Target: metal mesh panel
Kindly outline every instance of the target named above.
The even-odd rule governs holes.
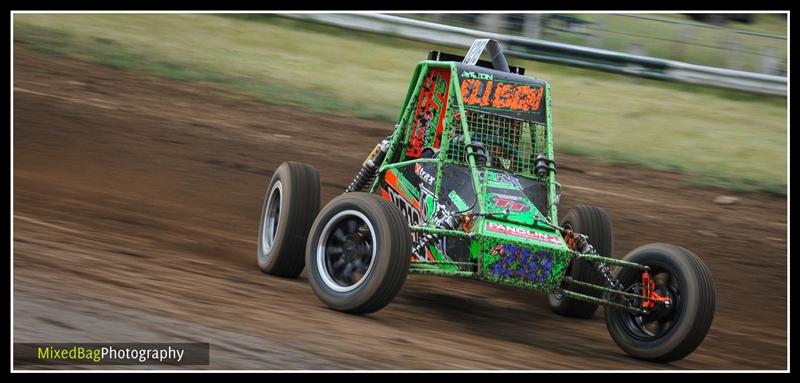
[[[487,150],[493,168],[534,176],[534,166],[533,162],[536,154],[546,154],[546,130],[544,125],[483,112],[472,110],[466,110],[467,123],[473,144],[480,143]],[[466,150],[460,118],[454,118],[451,133],[451,139],[447,153],[450,160],[466,164]]]

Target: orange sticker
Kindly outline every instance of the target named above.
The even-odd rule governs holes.
[[[488,80],[470,79],[463,79],[461,85],[461,90],[464,104],[471,106],[489,106],[493,108],[522,112],[534,112],[539,110],[544,92],[544,88],[521,84],[513,84]]]

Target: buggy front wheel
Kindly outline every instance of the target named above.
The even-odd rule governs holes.
[[[309,268],[310,281],[314,292],[321,301],[333,309],[354,314],[363,314],[377,311],[389,303],[397,294],[405,281],[409,268],[411,249],[411,239],[409,227],[400,210],[389,202],[373,194],[357,192],[343,194],[333,200],[321,210],[312,227],[306,247],[306,262]]]
[[[630,268],[622,268],[617,277],[628,293],[643,294],[643,284],[653,285],[653,290],[658,296],[668,298],[670,304],[657,304],[650,309],[648,314],[636,314],[623,310],[607,306],[605,315],[608,331],[617,345],[634,358],[657,362],[669,362],[681,359],[695,350],[704,339],[711,325],[715,309],[715,287],[710,271],[698,256],[684,248],[668,244],[658,243],[642,246],[632,251],[623,259],[650,267],[646,281],[641,271]],[[640,300],[634,305],[642,305]]]

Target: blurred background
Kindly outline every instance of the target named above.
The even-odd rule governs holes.
[[[691,14],[660,13],[654,14],[641,13],[541,14],[525,13],[519,14],[407,14],[402,16],[483,31],[509,34],[525,37],[680,61],[696,64],[785,76],[787,56],[786,14],[699,13]]]
[[[17,15],[14,39],[37,50],[65,55],[117,68],[183,80],[211,83],[275,104],[301,106],[312,111],[324,111],[394,122],[413,67],[432,48],[462,54],[473,40],[486,32],[497,33],[512,64],[528,68],[528,74],[552,82],[557,143],[563,152],[593,156],[600,159],[634,163],[661,170],[692,172],[698,182],[744,190],[764,190],[784,194],[786,179],[786,19],[784,14],[440,14],[350,15],[345,14],[105,15],[99,14]],[[406,20],[431,22],[410,25]],[[588,53],[584,47],[600,49]],[[617,53],[634,54],[620,58]],[[730,74],[726,69],[742,71]]]
[[[787,14],[643,13],[211,14],[17,13],[13,15],[14,335],[16,342],[198,341],[212,343],[211,368],[376,369],[784,369],[787,361]],[[603,206],[612,218],[617,258],[645,242],[671,242],[693,250],[710,266],[717,286],[717,315],[705,343],[687,359],[667,366],[632,361],[613,344],[600,314],[588,321],[565,320],[549,311],[546,296],[468,281],[411,275],[397,300],[378,313],[359,318],[327,310],[314,296],[305,278],[288,280],[266,276],[256,266],[256,240],[264,189],[274,169],[283,161],[300,160],[314,165],[321,173],[323,204],[344,190],[373,146],[393,130],[415,66],[433,49],[463,55],[474,38],[497,38],[512,65],[526,67],[526,74],[551,82],[558,180],[563,186],[561,213],[578,203]]]

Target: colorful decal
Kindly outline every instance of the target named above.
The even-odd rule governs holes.
[[[491,249],[491,255],[499,257],[493,264],[489,265],[488,272],[492,275],[504,278],[521,278],[532,282],[544,284],[549,283],[555,262],[551,253],[546,251],[538,251],[534,252],[530,249],[508,244],[498,244]]]
[[[451,190],[448,195],[448,196],[458,210],[459,211],[465,211],[470,208],[467,204],[455,190]]]
[[[424,186],[420,185],[420,195],[421,215],[424,222],[428,222],[432,217],[436,216],[439,211],[445,210],[445,206],[437,201],[435,197],[433,192]]]
[[[390,187],[385,189],[386,193],[388,196],[390,201],[400,208],[401,211],[406,218],[410,225],[420,225],[422,222],[418,209],[407,200],[393,188]],[[412,233],[412,237],[416,235]]]
[[[508,109],[513,111],[528,112],[534,112],[539,110],[544,92],[544,87],[537,87],[525,84],[518,84],[498,82],[490,80],[468,79],[461,80],[461,89],[464,105],[473,106],[489,107],[495,109]]]
[[[418,195],[418,193],[404,177],[400,176],[400,178],[394,171],[390,170],[386,172],[384,179],[385,182],[406,200],[413,205],[415,209],[419,209],[419,202],[414,197]]]
[[[464,106],[469,109],[476,109],[518,119],[542,123],[546,122],[547,95],[545,94],[546,82],[528,77],[462,64],[458,64],[459,87]]]
[[[489,187],[492,187],[508,189],[521,189],[522,187],[518,178],[511,174],[501,172],[489,171],[485,172]],[[483,171],[479,175],[483,178]]]
[[[528,229],[490,221],[485,223],[485,231],[495,233],[532,240],[558,245],[562,245],[562,241],[558,236],[542,233]]]
[[[494,76],[493,75],[489,73],[485,73],[470,71],[462,71],[459,77],[472,79],[487,80],[493,80]]]
[[[408,166],[398,170],[389,170],[385,173],[384,182],[379,190],[380,196],[398,206],[409,224],[415,226],[422,226],[441,209],[446,208],[437,202],[432,191],[423,184],[423,179],[431,174],[418,167],[420,163],[415,166]],[[437,247],[443,248],[441,241],[426,249],[425,254],[421,255],[412,255],[412,262],[428,260],[432,261],[438,258],[448,259]],[[422,237],[422,233],[411,233],[414,243]],[[436,254],[432,253],[431,249],[435,250]],[[418,186],[414,186],[414,182],[418,183]]]
[[[512,212],[526,212],[530,210],[529,205],[519,197],[502,194],[494,194],[490,199],[493,204],[498,207],[502,209],[507,209]]]
[[[434,193],[423,185],[420,184],[421,215],[423,222],[428,223],[442,212],[446,210],[446,206],[439,202],[435,197]],[[439,241],[429,246],[426,250],[426,256],[430,259],[436,259],[451,260],[447,253],[446,237],[442,237]]]
[[[414,166],[414,171],[417,176],[423,181],[429,185],[432,186],[435,180],[434,176],[425,171],[425,170],[421,163],[416,163]]]
[[[409,195],[412,190],[408,190],[408,187],[404,184],[405,179],[398,175],[392,169],[385,173],[384,183],[379,190],[380,196],[398,206],[410,225],[419,225],[423,222],[419,212],[419,201]],[[415,242],[419,237],[419,233],[412,233],[412,238]]]
[[[405,156],[412,158],[420,158],[423,148],[428,147],[438,149],[441,142],[441,135],[444,128],[445,106],[450,86],[450,72],[448,68],[430,68],[424,79],[420,89],[413,121],[410,131],[409,146]]]

